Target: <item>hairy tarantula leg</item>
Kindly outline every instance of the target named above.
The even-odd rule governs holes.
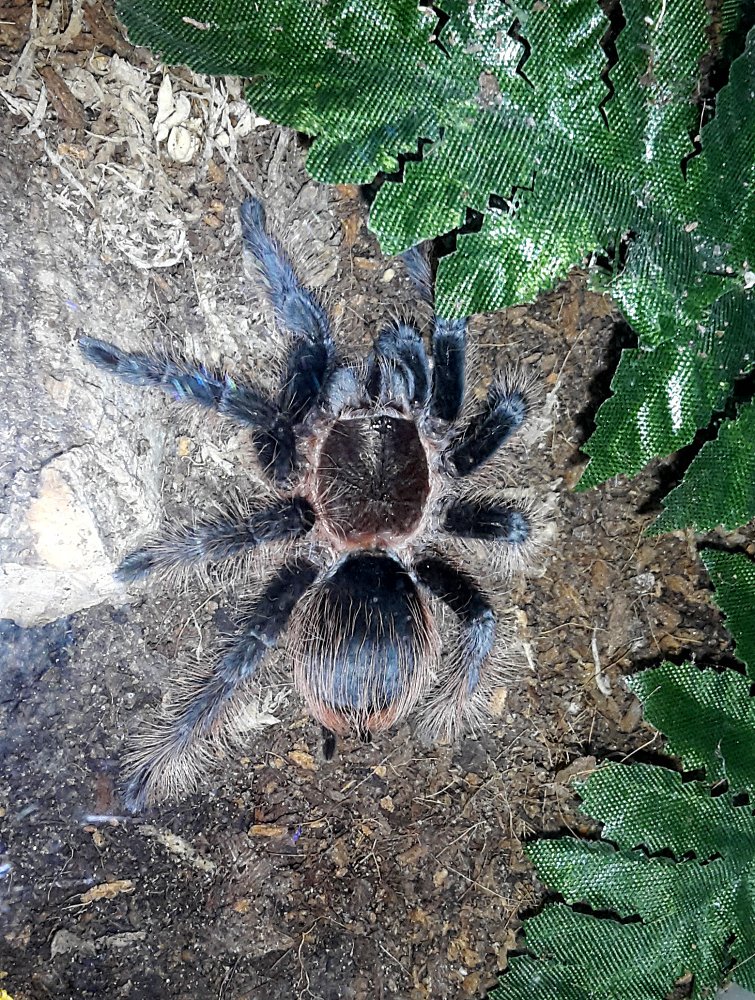
[[[423,301],[431,305],[433,304],[432,274],[429,258],[420,245],[416,245],[411,247],[401,255],[408,274]]]
[[[278,323],[295,337],[287,358],[287,368],[279,398],[281,409],[288,413],[295,423],[302,420],[317,401],[334,360],[335,350],[327,314],[315,296],[301,285],[286,255],[277,240],[266,232],[264,208],[259,200],[250,197],[241,205],[240,214],[244,244],[254,261],[263,281]]]
[[[458,418],[464,398],[467,319],[448,320],[436,316],[432,338],[433,370],[433,379],[430,411],[432,416],[446,422],[452,422]]]
[[[457,419],[463,403],[465,380],[467,319],[451,320],[435,315],[432,339],[433,373],[430,412],[433,417],[444,422],[452,422]],[[409,275],[424,301],[433,306],[432,275],[429,260],[420,247],[416,246],[404,252],[403,257]]]
[[[459,654],[451,672],[428,706],[424,727],[434,735],[442,734],[451,735],[457,731],[468,711],[471,701],[485,679],[484,674],[486,663],[495,643],[495,621],[492,607],[471,578],[438,558],[430,557],[419,561],[414,568],[418,578],[433,594],[445,602],[460,620]]]
[[[468,500],[455,500],[446,510],[443,522],[443,529],[455,535],[466,538],[505,541],[517,546],[527,541],[531,534],[532,527],[526,512],[511,503],[497,503]]]
[[[267,542],[304,537],[315,524],[315,513],[306,499],[298,497],[282,500],[243,519],[223,518],[203,521],[191,527],[183,527],[171,535],[127,555],[116,571],[117,577],[123,580],[137,579],[153,570],[174,570],[232,558],[245,551]]]
[[[140,808],[153,797],[156,785],[170,779],[171,767],[186,771],[185,756],[196,752],[196,765],[189,773],[195,773],[207,755],[201,751],[201,741],[209,737],[222,721],[231,701],[241,685],[251,679],[263,658],[276,644],[287,624],[293,609],[318,575],[318,569],[305,559],[284,565],[269,581],[230,651],[216,664],[214,673],[199,686],[184,707],[157,736],[144,752],[136,755],[126,793],[127,806],[132,809]]]
[[[420,332],[409,324],[399,321],[384,329],[375,340],[373,351],[368,361],[368,370],[366,382],[368,392],[373,400],[402,397],[412,404],[424,407],[428,401],[430,388],[430,374],[428,360]]]
[[[481,411],[473,417],[467,426],[450,446],[446,453],[450,465],[457,476],[463,477],[473,472],[493,455],[510,436],[523,424],[529,409],[527,397],[521,387],[506,380],[499,380],[491,386],[487,399]]]
[[[203,366],[192,366],[174,359],[124,351],[112,344],[89,337],[81,337],[78,343],[84,356],[95,365],[131,385],[160,388],[177,401],[193,403],[213,409],[236,422],[253,428],[255,443],[263,466],[271,471],[276,480],[283,481],[291,474],[295,461],[295,444],[291,421],[265,394],[256,388],[237,384],[230,376],[215,376]]]

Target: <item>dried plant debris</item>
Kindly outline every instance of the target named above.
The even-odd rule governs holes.
[[[28,39],[0,78],[0,96],[18,124],[17,136],[34,135],[41,141],[46,158],[62,175],[52,197],[69,212],[79,212],[86,203],[93,211],[87,239],[111,254],[121,254],[138,269],[167,268],[192,256],[186,232],[205,210],[185,211],[187,178],[175,167],[191,165],[194,183],[206,177],[214,156],[234,169],[239,158],[238,142],[268,121],[253,114],[242,94],[241,82],[232,79],[216,80],[190,72],[174,73],[162,67],[144,53],[139,60],[123,58],[135,51],[122,41],[110,55],[95,47],[98,40],[113,48],[112,39],[100,26],[80,0],[75,0],[68,21],[61,26],[62,6],[56,2],[46,8],[33,4]],[[84,60],[54,59],[59,49],[67,52],[79,42],[90,50]]]

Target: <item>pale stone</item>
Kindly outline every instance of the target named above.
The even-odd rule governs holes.
[[[26,525],[34,542],[27,562],[8,562],[0,565],[0,617],[9,618],[23,626],[41,625],[111,598],[121,604],[125,599],[124,589],[113,577],[115,564],[105,551],[93,512],[62,470],[71,463],[65,461],[52,463],[40,471],[38,493],[26,512]]]

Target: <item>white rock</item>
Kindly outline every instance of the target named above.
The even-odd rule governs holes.
[[[120,604],[124,599],[124,589],[113,579],[114,563],[105,552],[97,522],[81,491],[73,483],[68,455],[41,470],[38,494],[26,511],[26,524],[34,541],[28,563],[9,562],[0,565],[0,618],[9,618],[26,627],[46,623],[114,597]]]
[[[176,126],[171,131],[168,137],[167,144],[167,150],[169,155],[175,162],[182,163],[188,163],[192,161],[199,149],[200,142],[198,136],[183,126]]]

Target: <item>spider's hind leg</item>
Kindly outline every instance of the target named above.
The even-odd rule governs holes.
[[[276,644],[295,606],[317,577],[318,569],[305,559],[285,564],[271,579],[258,599],[239,636],[230,649],[216,664],[212,675],[197,681],[180,709],[165,723],[155,726],[142,746],[131,755],[130,777],[126,791],[126,802],[130,809],[138,809],[164,795],[194,787],[201,770],[212,758],[212,739],[223,741],[222,725],[231,721],[231,709],[234,698],[252,678],[264,657]]]
[[[459,649],[450,672],[433,694],[423,712],[422,728],[434,738],[440,735],[453,736],[465,722],[479,714],[481,700],[490,690],[495,680],[495,673],[491,655],[495,644],[496,624],[492,607],[471,578],[437,557],[428,557],[419,561],[414,568],[419,580],[454,612],[460,622]]]
[[[292,335],[292,342],[287,352],[286,369],[278,400],[281,410],[288,414],[293,423],[300,422],[317,402],[335,359],[335,349],[327,313],[312,292],[303,287],[278,241],[267,232],[264,208],[259,200],[250,197],[241,206],[240,215],[244,244],[261,277],[278,324]]]

